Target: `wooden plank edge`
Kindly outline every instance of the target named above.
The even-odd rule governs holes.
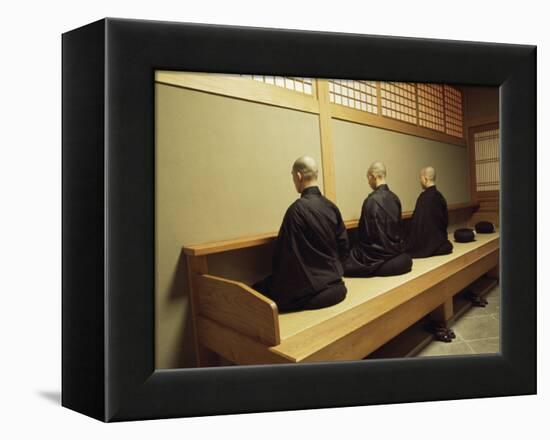
[[[316,96],[294,92],[282,87],[255,81],[241,77],[237,74],[217,74],[198,72],[183,72],[155,71],[155,83],[167,86],[188,89],[205,93],[283,108],[319,115],[319,104]]]
[[[336,104],[331,103],[331,117],[335,119],[367,126],[370,126],[399,133],[423,138],[454,145],[465,148],[466,146],[466,140],[455,136],[395,119],[384,116],[366,112]]]

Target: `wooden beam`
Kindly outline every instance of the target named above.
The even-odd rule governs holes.
[[[279,234],[276,232],[268,232],[268,233],[253,235],[234,239],[189,245],[183,247],[184,253],[190,256],[198,256],[211,254],[238,249],[263,245],[271,242]]]
[[[475,151],[474,130],[469,128],[467,130],[467,138],[468,160],[469,166],[470,188],[470,200],[473,202],[477,202],[477,179],[475,159]]]
[[[463,131],[463,136],[466,141],[468,147],[469,142],[468,123],[469,116],[468,107],[468,95],[465,91],[463,87],[460,87],[462,93],[462,97]]]
[[[416,115],[416,124],[414,124],[418,127],[420,127],[420,117],[419,102],[418,87],[418,83],[414,83],[415,95]]]
[[[498,127],[499,121],[499,117],[500,116],[496,115],[494,116],[486,117],[470,119],[467,122],[467,127],[470,128],[479,127],[477,126],[495,125],[495,123]]]
[[[442,91],[443,101],[443,130],[446,134],[447,130],[447,114],[446,97],[446,93],[445,84],[442,84],[441,91]]]
[[[405,122],[366,112],[330,103],[332,118],[374,127],[425,138],[441,142],[453,144],[458,146],[465,147],[466,143],[464,139]]]
[[[382,104],[381,91],[382,93],[381,83],[380,81],[376,81],[377,95],[377,116],[378,114],[381,118],[382,116]]]
[[[315,95],[309,95],[269,84],[234,75],[204,73],[157,71],[155,75],[155,81],[160,84],[200,91],[233,98],[301,111],[314,114],[319,114],[319,104]]]

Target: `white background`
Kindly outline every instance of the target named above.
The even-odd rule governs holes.
[[[165,438],[168,435],[188,438],[205,435],[231,438],[381,437],[422,438],[438,437],[439,439],[494,437],[498,435],[527,438],[534,433],[548,432],[548,318],[541,320],[542,310],[548,311],[548,282],[543,273],[546,268],[541,254],[548,248],[548,234],[543,235],[539,226],[539,396],[452,401],[306,411],[103,424],[59,406],[61,299],[61,33],[106,16],[496,42],[538,44],[539,225],[548,214],[548,13],[544,11],[544,1],[503,2],[382,1],[370,3],[339,0],[322,5],[320,1],[4,1],[1,6],[0,71],[0,275],[2,306],[0,310],[0,435],[3,438]],[[527,177],[518,169],[516,179]]]

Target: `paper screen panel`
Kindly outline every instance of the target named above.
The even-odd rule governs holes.
[[[445,110],[445,130],[447,134],[462,138],[463,134],[462,99],[462,95],[460,90],[447,85],[444,86]]]
[[[443,86],[439,84],[431,84],[417,83],[418,97],[419,125],[437,131],[444,132],[444,113],[445,109],[444,105]]]
[[[477,191],[486,191],[499,190],[500,177],[499,168],[499,129],[494,129],[474,134],[475,154],[476,172],[476,183]]]
[[[416,99],[415,83],[391,82],[380,82],[381,104],[381,112],[382,116],[388,117],[413,124],[417,124]]]
[[[308,95],[312,95],[313,91],[312,80],[311,78],[297,77],[270,76],[266,75],[241,75],[241,77],[246,78],[267,84],[272,85],[301,93]]]
[[[363,80],[354,80],[332,79],[329,82],[329,96],[330,102],[339,105],[370,113],[378,114],[377,95],[377,91],[376,82]]]

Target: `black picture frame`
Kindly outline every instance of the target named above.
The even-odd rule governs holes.
[[[536,393],[536,47],[532,46],[205,25],[106,18],[62,35],[63,66],[63,182],[62,405],[103,421],[113,421],[406,402],[531,394]],[[228,73],[249,73],[315,77],[360,78],[500,87],[501,167],[501,354],[284,365],[244,366],[155,371],[154,350],[154,69]]]

